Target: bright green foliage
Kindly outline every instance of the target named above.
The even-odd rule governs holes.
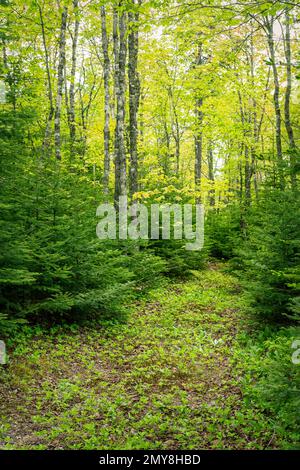
[[[10,398],[8,409],[1,410],[0,445],[6,448],[158,448],[235,448],[239,449],[286,448],[299,446],[299,366],[291,362],[291,342],[299,336],[300,305],[299,94],[298,7],[295,2],[200,2],[196,0],[44,1],[0,0],[0,133],[1,175],[0,336],[7,340],[12,364],[0,371],[4,384],[3,395]],[[144,204],[193,204],[200,201],[205,207],[205,245],[203,251],[186,251],[187,240],[99,240],[96,235],[96,207],[103,202],[113,203],[119,193]],[[224,273],[216,260],[229,260]],[[11,389],[20,391],[21,402]],[[27,436],[22,433],[30,422]]]
[[[92,325],[81,328],[73,326],[58,326],[46,331],[40,328],[26,329],[9,347],[14,346],[7,372],[3,372],[3,395],[11,387],[18,387],[19,395],[11,394],[8,401],[1,400],[0,410],[2,426],[0,434],[3,447],[7,449],[139,449],[274,449],[296,445],[295,419],[297,402],[292,397],[293,390],[287,391],[289,397],[281,411],[269,393],[268,412],[259,392],[254,392],[252,380],[258,378],[267,381],[275,362],[284,359],[281,372],[295,388],[294,378],[298,373],[288,362],[289,340],[266,329],[263,342],[250,344],[249,331],[256,334],[252,320],[247,315],[248,301],[235,278],[220,271],[220,266],[211,265],[209,270],[197,272],[187,281],[173,281],[148,293],[147,298],[138,303],[127,322],[105,321],[101,327]],[[26,433],[20,431],[26,422]],[[291,412],[289,424],[285,421]]]
[[[241,250],[237,251],[239,263],[243,266],[243,276],[247,277],[245,283],[253,298],[254,306],[261,315],[270,317],[274,316],[278,317],[292,312],[296,313],[297,301],[292,300],[300,294],[299,276],[300,254],[300,214],[299,193],[292,191],[281,192],[277,190],[266,190],[262,196],[257,206],[253,207],[246,220],[247,226],[247,238]]]
[[[133,287],[153,280],[155,272],[157,278],[164,264],[149,253],[135,253],[131,256],[129,247],[98,240],[95,233],[97,200],[90,174],[79,163],[70,173],[56,162],[43,160],[37,155],[26,155],[24,136],[29,116],[3,112],[1,116],[3,129],[1,146],[3,150],[3,182],[2,187],[4,204],[2,206],[3,215],[1,229],[3,244],[1,263],[1,312],[13,318],[33,318],[57,320],[62,316],[74,320],[98,315],[122,313],[126,299],[133,295]]]
[[[1,309],[3,314],[18,313],[22,308],[20,304],[24,298],[24,290],[30,288],[35,282],[38,274],[31,269],[32,256],[25,232],[25,226],[27,222],[26,211],[22,205],[27,205],[24,196],[24,190],[28,183],[24,170],[26,153],[23,137],[26,127],[26,120],[31,119],[29,114],[2,112],[0,116],[2,159],[1,163],[2,179],[1,192],[2,190],[1,219],[1,238],[2,242],[1,259]]]
[[[206,251],[204,250],[194,251],[185,249],[188,241],[176,240],[159,240],[157,241],[152,241],[150,244],[151,249],[166,262],[166,273],[171,277],[187,277],[192,270],[199,270],[204,267],[206,259]]]
[[[261,324],[251,337],[244,335],[245,349],[236,356],[237,368],[243,372],[244,376],[243,385],[245,400],[249,407],[258,406],[270,416],[270,425],[273,429],[273,436],[268,445],[272,446],[277,438],[282,440],[281,448],[292,449],[299,449],[300,443],[300,416],[299,412],[300,402],[300,366],[292,362],[292,354],[296,352],[292,347],[294,341],[299,337],[300,329],[292,327],[277,330],[267,327],[261,328]]]
[[[240,244],[243,233],[242,230],[242,211],[237,205],[229,205],[229,206],[219,211],[209,211],[206,221],[205,230],[205,243],[210,255],[218,259],[228,259],[232,258],[235,251]]]

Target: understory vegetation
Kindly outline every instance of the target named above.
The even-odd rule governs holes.
[[[7,449],[291,449],[300,448],[300,219],[299,174],[300,169],[299,92],[299,6],[291,2],[266,1],[237,3],[160,0],[82,1],[7,0],[0,2],[0,132],[1,172],[0,337],[7,347],[7,364],[0,364],[0,448]],[[185,239],[154,239],[150,237],[99,239],[96,234],[98,205],[109,203],[120,217],[119,198],[126,196],[131,204],[178,206],[202,204],[205,210],[204,248],[187,251]],[[175,217],[170,217],[171,235],[175,232]],[[195,214],[192,227],[197,230]]]
[[[6,449],[168,449],[221,448],[234,449],[291,448],[297,445],[299,434],[298,398],[299,376],[290,360],[292,332],[286,328],[276,331],[269,327],[263,328],[247,313],[248,297],[242,294],[238,281],[224,270],[224,266],[210,265],[209,269],[196,273],[187,281],[169,281],[162,287],[151,290],[145,299],[137,301],[128,320],[122,323],[109,319],[100,326],[56,325],[49,330],[39,327],[27,328],[10,343],[14,350],[9,369],[3,372],[4,386],[1,395],[1,412],[2,417],[1,444]]]

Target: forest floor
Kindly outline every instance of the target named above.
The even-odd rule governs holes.
[[[0,447],[7,449],[217,449],[259,449],[277,446],[270,419],[250,402],[244,392],[253,379],[247,367],[247,356],[244,351],[243,340],[255,328],[247,312],[247,300],[236,279],[214,264],[206,270],[194,273],[192,280],[169,282],[166,286],[152,290],[146,298],[138,302],[125,323],[112,322],[97,328],[74,326],[70,329],[55,327],[47,331],[35,329],[34,333],[21,336],[2,375],[3,382],[0,393]]]

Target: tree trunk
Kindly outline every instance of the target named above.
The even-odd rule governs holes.
[[[64,7],[62,13],[61,20],[61,24],[59,46],[59,58],[57,76],[57,92],[54,125],[55,154],[57,160],[61,160],[61,111],[63,90],[64,76],[65,52],[66,35],[67,17],[67,7]]]
[[[104,109],[105,119],[103,132],[104,138],[104,164],[103,187],[104,193],[108,194],[109,183],[110,165],[110,61],[108,49],[108,40],[106,22],[106,15],[105,6],[101,6],[101,20],[102,42],[103,60],[104,58],[103,66],[104,88]]]
[[[113,41],[114,63],[114,118],[118,119],[117,118],[116,113],[117,90],[119,90],[119,44],[118,21],[118,14],[116,6],[113,11]],[[118,130],[116,121],[115,133],[114,146],[114,153],[115,179],[114,198],[116,207],[117,207],[120,190],[119,186],[120,182],[120,175],[119,148],[118,150],[119,140],[117,134]]]
[[[253,177],[254,187],[256,199],[258,199],[257,171],[257,166],[256,157],[257,147],[259,136],[259,132],[257,118],[257,103],[254,95],[252,98],[252,111],[250,115],[250,126],[252,122],[253,134],[253,145],[251,145],[251,177]],[[250,64],[251,82],[252,90],[255,91],[255,78],[254,55],[253,32],[253,28],[252,28],[250,40]],[[251,187],[251,181],[250,184]]]
[[[78,5],[78,0],[73,0],[73,7],[75,15],[75,19],[74,32],[72,40],[72,56],[71,77],[69,93],[69,118],[70,140],[70,157],[73,158],[74,154],[74,146],[76,138],[76,133],[75,110],[75,81],[76,67],[77,51],[77,47],[79,30],[79,26]]]
[[[290,28],[290,17],[288,7],[285,11],[285,46],[286,68],[287,82],[285,94],[284,112],[285,118],[285,125],[288,137],[289,143],[290,152],[291,182],[292,187],[296,187],[296,177],[295,168],[296,164],[295,159],[295,143],[294,134],[291,122],[290,115],[290,100],[292,85],[291,60],[291,51]]]
[[[202,98],[198,98],[196,105],[196,116],[198,129],[197,129],[195,137],[195,190],[200,193],[201,189],[201,184],[202,162],[202,147],[203,137],[202,132],[203,114],[201,109],[203,102]],[[202,198],[198,194],[196,198],[196,203],[200,203]]]
[[[249,154],[249,149],[247,143],[247,136],[248,132],[247,129],[248,125],[251,121],[250,113],[247,112],[243,103],[243,99],[240,90],[238,90],[238,95],[240,107],[240,114],[243,131],[243,143],[244,161],[245,163],[244,168],[245,180],[244,178],[245,194],[245,202],[246,206],[250,205],[251,201],[251,185],[252,171],[250,163]],[[249,114],[248,120],[247,118],[247,114]]]
[[[176,131],[175,146],[175,151],[176,169],[176,174],[177,178],[179,177],[180,165],[180,138],[179,133],[180,132]]]
[[[240,161],[238,165],[239,171],[239,190],[240,204],[242,207],[243,203],[243,186],[244,188],[243,181],[243,173],[242,164]],[[240,148],[241,155],[243,151],[243,145],[241,145],[241,150]]]
[[[180,139],[181,141],[180,128],[178,114],[176,109],[176,105],[174,97],[174,93],[172,85],[171,84],[168,88],[168,93],[170,101],[170,107],[171,123],[172,135],[174,139],[175,143],[175,173],[177,178],[179,177],[180,163]]]
[[[280,88],[278,72],[276,62],[274,40],[273,36],[274,32],[273,30],[274,18],[265,18],[264,23],[267,34],[268,45],[272,67],[274,84],[274,97],[275,123],[276,152],[277,154],[278,170],[280,186],[283,189],[285,185],[284,181],[283,168],[282,143],[281,136],[281,114],[279,98],[280,92]]]
[[[139,42],[138,35],[138,29],[139,13],[130,11],[128,14],[128,19],[130,30],[128,37],[128,53],[129,57],[128,64],[129,98],[129,118],[130,160],[130,196],[132,197],[138,190],[138,151],[137,147],[138,139],[138,123],[137,118],[139,106],[140,90],[140,82],[137,68],[138,60],[138,46]],[[136,4],[135,0],[131,0],[134,6]]]
[[[196,122],[195,145],[195,191],[200,193],[201,189],[201,184],[202,162],[202,148],[203,134],[202,130],[203,120],[203,111],[202,113],[203,97],[197,97],[196,102],[196,107],[195,111],[196,117]],[[198,54],[196,62],[196,65],[201,65],[203,60],[202,53],[202,43],[199,43],[198,48]],[[201,203],[201,196],[197,194],[196,199],[197,204]]]
[[[251,180],[252,174],[250,161],[249,154],[249,149],[247,145],[245,147],[245,202],[248,207],[251,203]]]
[[[49,107],[49,111],[47,119],[43,143],[42,147],[43,151],[43,155],[47,154],[50,145],[51,139],[51,127],[54,114],[53,94],[52,87],[50,68],[48,48],[47,47],[45,28],[43,15],[41,7],[38,2],[38,7],[41,26],[42,32],[42,37],[45,57],[45,61],[47,78],[48,89]]]
[[[114,39],[115,61],[115,79],[116,101],[117,109],[116,118],[115,141],[115,203],[118,204],[119,196],[124,196],[127,194],[126,175],[126,161],[125,138],[125,101],[126,85],[125,80],[126,58],[127,51],[126,42],[126,15],[124,11],[118,13],[115,8],[114,13]]]
[[[175,165],[176,165],[175,169],[175,173],[177,178],[179,177],[180,165],[180,139],[181,141],[180,130],[179,121],[177,113],[175,106],[173,96],[171,92],[170,95],[172,102],[172,109],[174,116],[174,122],[172,126],[173,130],[173,135],[175,142]]]
[[[215,206],[215,190],[214,183],[215,185],[214,171],[213,152],[212,143],[213,142],[209,141],[208,146],[207,156],[208,164],[208,177],[210,181],[212,186],[210,190],[209,191],[209,203],[211,207]]]

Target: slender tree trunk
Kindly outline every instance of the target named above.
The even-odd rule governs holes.
[[[254,94],[252,100],[252,111],[250,117],[250,125],[252,120],[253,136],[253,145],[251,145],[251,177],[253,177],[254,187],[256,199],[258,198],[257,171],[257,167],[256,156],[258,140],[259,136],[258,134],[259,130],[258,131],[257,112],[257,104],[256,99]],[[253,28],[252,30],[250,40],[250,69],[252,90],[255,91],[255,78],[254,55],[253,32]]]
[[[289,140],[289,144],[291,149],[295,147],[295,143],[293,129],[291,124],[290,115],[290,99],[292,86],[291,71],[291,61],[290,26],[290,17],[288,9],[286,9],[285,14],[285,49],[286,63],[287,83],[285,95],[285,104],[284,108],[285,118],[285,124],[287,133]]]
[[[129,132],[130,146],[129,144],[130,152],[130,196],[132,197],[138,190],[138,150],[137,146],[138,142],[138,122],[137,118],[138,114],[140,93],[140,82],[137,68],[138,62],[138,44],[139,46],[138,30],[139,12],[130,11],[128,14],[128,19],[130,30],[128,37],[128,70],[129,92]],[[135,0],[131,0],[134,6],[136,4]]]
[[[73,7],[75,15],[75,20],[74,31],[72,39],[72,56],[71,75],[69,93],[69,119],[70,141],[70,157],[73,158],[74,154],[74,146],[76,138],[76,133],[75,110],[75,77],[76,71],[77,53],[77,49],[79,30],[80,21],[79,20],[79,4],[78,0],[73,0]]]
[[[171,84],[168,88],[168,93],[170,101],[170,107],[171,123],[172,135],[174,139],[175,143],[175,173],[177,177],[179,177],[180,163],[180,142],[181,138],[180,133],[180,128],[177,110],[176,109],[176,105],[174,97],[174,93],[172,85]]]
[[[214,184],[215,184],[214,172],[213,151],[212,142],[210,141],[209,140],[207,153],[208,167],[208,176],[212,186],[209,192],[209,203],[211,207],[215,206],[215,188]]]
[[[126,68],[126,56],[127,52],[126,41],[126,15],[124,11],[117,12],[115,8],[114,15],[114,27],[115,71],[115,84],[117,111],[116,118],[115,141],[115,203],[118,204],[119,196],[123,196],[127,194],[126,169],[125,129],[125,102],[126,84],[125,80]],[[118,29],[116,28],[118,24]]]
[[[246,142],[247,136],[247,132],[246,123],[248,124],[251,119],[249,117],[247,120],[247,112],[244,107],[243,102],[242,96],[240,90],[238,90],[238,94],[240,107],[240,113],[243,131],[244,143],[243,141],[244,161],[245,163],[244,168],[245,180],[244,178],[245,194],[245,202],[246,206],[250,205],[251,201],[251,182],[252,174],[249,155],[249,148]],[[250,117],[250,112],[249,115]]]
[[[285,93],[284,111],[285,119],[285,125],[288,137],[290,150],[291,183],[292,187],[296,187],[296,177],[295,168],[296,164],[295,157],[295,148],[296,148],[293,129],[291,122],[290,113],[290,99],[292,87],[291,55],[290,23],[290,17],[288,7],[285,11],[285,46],[286,68],[287,83]]]
[[[197,126],[198,128],[196,132],[195,139],[195,190],[199,193],[201,190],[201,185],[202,163],[202,153],[203,135],[202,131],[203,117],[203,113],[201,109],[203,102],[202,98],[199,98],[196,103],[196,112]],[[201,203],[201,197],[199,194],[196,198],[196,203]]]
[[[173,136],[175,141],[175,166],[176,164],[175,171],[177,179],[179,177],[180,165],[180,138],[181,140],[179,121],[177,113],[175,106],[173,96],[171,92],[170,95],[172,102],[172,111],[174,115],[174,122],[172,127],[174,128],[173,132]]]
[[[274,18],[265,18],[264,23],[267,34],[268,45],[272,67],[274,84],[274,97],[275,123],[276,152],[277,154],[278,168],[280,187],[283,189],[285,185],[284,181],[283,168],[282,144],[281,135],[281,112],[279,99],[280,93],[280,88],[278,72],[276,63],[275,48],[273,34]]]
[[[141,90],[140,97],[140,104],[139,109],[140,107],[139,118],[139,132],[140,140],[143,144],[144,142],[144,107],[145,93],[142,88]]]
[[[251,203],[251,177],[252,175],[251,166],[249,154],[249,148],[246,144],[245,149],[245,202],[248,207]]]
[[[110,61],[108,47],[108,40],[106,22],[106,13],[104,4],[101,8],[101,20],[102,42],[102,48],[104,61],[103,64],[104,90],[104,109],[105,119],[103,132],[104,138],[104,168],[103,185],[104,193],[108,194],[109,183],[110,165]]]
[[[240,204],[242,207],[243,203],[244,186],[243,183],[243,173],[242,162],[239,162],[238,166],[239,168],[239,188]],[[241,155],[243,152],[243,145],[241,145],[241,150],[240,148]]]
[[[69,95],[67,79],[67,65],[65,60],[64,65],[64,91],[65,103],[67,118],[68,126],[70,130],[70,112],[69,99]]]
[[[195,111],[196,117],[196,123],[195,146],[195,191],[199,194],[201,190],[201,185],[202,163],[202,153],[203,133],[202,129],[203,121],[203,110],[202,112],[203,98],[201,97],[197,97],[196,102],[196,107]],[[197,58],[196,65],[201,65],[203,61],[202,52],[202,43],[199,43],[198,48],[198,54]],[[199,195],[196,196],[196,203],[201,203],[201,198],[200,194]]]
[[[61,160],[61,111],[63,91],[64,77],[65,51],[66,36],[67,16],[67,7],[64,7],[62,13],[61,20],[61,24],[59,46],[59,58],[57,76],[57,92],[54,125],[55,154],[57,160]]]
[[[161,147],[161,142],[166,150],[166,151],[162,152],[161,155],[160,161],[163,168],[164,173],[166,176],[170,176],[170,162],[171,158],[170,145],[171,138],[168,126],[167,118],[165,115],[163,122],[163,133],[162,138],[158,140],[158,147]]]
[[[176,130],[175,145],[175,151],[176,169],[176,176],[179,177],[180,167],[180,138],[178,130]]]
[[[42,37],[44,50],[45,60],[47,79],[48,89],[49,107],[49,111],[47,119],[43,143],[42,147],[43,151],[43,155],[48,152],[48,149],[50,145],[51,139],[51,129],[52,121],[54,116],[54,112],[53,95],[51,78],[50,67],[49,55],[47,45],[45,29],[43,14],[40,4],[38,3],[38,7],[41,27],[42,31]]]
[[[119,43],[118,20],[118,12],[115,6],[113,13],[113,41],[114,63],[114,117],[117,120],[115,129],[114,150],[115,181],[114,195],[115,205],[117,206],[120,193],[120,173],[119,150],[119,139],[117,133],[119,131],[118,126],[118,120],[116,115],[117,101],[117,92],[119,89]]]
[[[125,134],[125,108],[126,86],[126,81],[125,77],[126,69],[126,56],[127,52],[126,35],[126,15],[123,11],[120,15],[119,23],[120,39],[119,62],[119,81],[118,114],[119,132],[118,132],[120,141],[119,146],[120,175],[120,195],[126,195],[127,190],[126,171],[126,165]]]
[[[87,147],[87,131],[89,119],[89,114],[93,101],[97,95],[98,92],[101,87],[101,83],[97,90],[96,84],[98,80],[98,75],[97,77],[93,70],[93,81],[87,96],[85,94],[85,100],[83,95],[83,91],[86,87],[85,76],[86,76],[85,69],[84,60],[81,67],[81,74],[79,82],[82,82],[78,89],[79,95],[80,112],[81,122],[81,133],[80,140],[82,144],[81,156],[84,157]]]

